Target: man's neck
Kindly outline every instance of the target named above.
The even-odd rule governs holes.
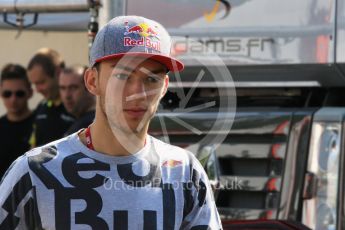
[[[132,154],[138,151],[144,147],[145,143],[146,136],[146,132],[141,133],[137,135],[133,140],[127,137],[120,136],[120,134],[112,131],[107,122],[101,122],[97,119],[97,115],[95,120],[90,126],[90,131],[92,143],[95,151],[108,155],[115,156],[127,156]],[[86,144],[85,130],[78,135],[85,146]]]
[[[55,107],[60,105],[62,103],[60,98],[58,97],[54,99],[46,99],[46,101],[48,104],[48,106],[55,106]]]
[[[82,110],[78,111],[76,111],[73,113],[72,114],[77,118],[79,118],[83,116],[89,112],[94,111],[95,111],[95,106],[94,104],[90,104],[90,105],[86,107]]]
[[[58,88],[54,88],[54,92],[52,92],[52,95],[50,100],[51,100],[55,103],[53,104],[57,103],[61,103],[60,95],[58,90],[56,89]]]
[[[7,119],[10,121],[14,122],[18,122],[24,120],[30,116],[31,115],[31,111],[27,108],[27,109],[19,114],[13,113],[7,113]]]

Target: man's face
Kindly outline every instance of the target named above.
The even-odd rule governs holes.
[[[83,78],[72,73],[61,73],[59,77],[59,90],[61,99],[67,111],[72,114],[75,115],[76,109],[77,111],[78,104],[82,103],[81,100],[86,97],[85,96],[87,92],[85,87],[84,84]]]
[[[20,115],[25,112],[28,107],[28,100],[32,95],[32,91],[24,81],[19,79],[13,79],[9,80],[4,80],[1,85],[1,93],[2,99],[7,110],[7,113],[16,115]]]
[[[46,100],[55,99],[57,98],[54,98],[57,90],[57,79],[54,75],[54,77],[48,76],[40,65],[34,65],[32,69],[28,71],[28,76],[30,81],[35,87],[37,92],[41,93],[44,97]]]
[[[149,122],[156,112],[160,100],[166,92],[168,84],[168,77],[166,74],[166,68],[161,64],[153,60],[138,58],[129,58],[123,58],[119,61],[115,60],[104,61],[100,63],[99,73],[100,103],[101,109],[108,121],[112,129],[116,129],[126,133],[138,133],[148,128]]]

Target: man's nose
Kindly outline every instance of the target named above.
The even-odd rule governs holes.
[[[18,100],[17,99],[17,98],[13,93],[9,99],[12,103]]]
[[[64,97],[69,100],[72,98],[72,90],[66,89],[63,93],[63,97]]]
[[[126,95],[126,101],[132,100],[136,100],[145,99],[147,95],[146,92],[144,83],[141,79],[138,79],[128,82],[128,92]]]

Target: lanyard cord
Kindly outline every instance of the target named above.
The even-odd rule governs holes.
[[[86,128],[85,134],[87,147],[92,150],[94,150],[94,148],[92,142],[91,134],[90,130],[90,126]]]

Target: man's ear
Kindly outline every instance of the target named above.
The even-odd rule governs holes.
[[[98,72],[96,68],[89,68],[85,71],[84,76],[84,82],[87,89],[90,93],[96,96],[100,95],[99,94],[99,81],[96,79],[100,76],[98,76]]]
[[[161,98],[163,98],[166,93],[168,89],[169,81],[169,77],[170,76],[166,75],[164,81],[164,89],[162,93]]]

